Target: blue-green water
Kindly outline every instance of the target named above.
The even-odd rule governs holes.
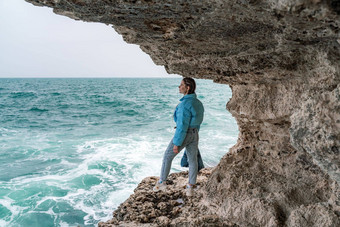
[[[99,222],[112,218],[112,211],[131,194],[139,182],[145,177],[159,174],[162,155],[174,133],[173,111],[181,96],[178,92],[179,79],[117,79],[0,79],[0,226],[94,226]],[[206,166],[215,166],[237,139],[238,129],[235,121],[225,107],[232,93],[228,86],[216,84],[205,80],[197,80],[197,95],[205,107],[205,118],[200,131],[200,149]],[[174,159],[172,171],[187,170],[180,167],[181,154]]]

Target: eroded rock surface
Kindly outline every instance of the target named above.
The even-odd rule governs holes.
[[[134,212],[138,220],[123,214],[124,209],[133,209],[126,201],[116,212],[112,224],[127,226],[145,222],[162,225],[189,225],[186,220],[191,213],[190,206],[200,218],[207,212],[214,215],[215,224],[247,226],[339,226],[340,210],[340,73],[340,6],[339,0],[211,0],[201,1],[167,0],[163,1],[155,0],[27,0],[35,5],[54,7],[54,12],[79,20],[99,22],[112,25],[123,37],[126,42],[138,44],[142,50],[149,54],[156,64],[164,65],[168,72],[196,78],[211,79],[218,83],[230,84],[234,95],[226,106],[238,122],[240,134],[237,144],[224,156],[219,164],[202,184],[200,191],[201,197],[194,203],[189,204],[179,213],[172,213],[177,206],[174,195],[180,196],[181,192],[173,190],[173,195],[162,194],[160,199],[144,188],[156,179],[150,177],[142,183],[128,201],[137,200],[136,194],[145,202],[145,207]],[[148,208],[162,206],[153,213]],[[163,196],[165,204],[158,202]],[[176,185],[176,179],[171,180]]]
[[[203,198],[204,191],[204,187],[211,173],[212,169],[204,169],[199,172],[197,182],[197,186],[194,191],[195,192],[193,197],[187,197],[185,194],[185,188],[188,177],[188,172],[170,174],[167,183],[167,190],[165,191],[153,192],[152,188],[155,184],[158,178],[154,177],[145,178],[138,186],[130,197],[115,210],[113,214],[113,219],[105,223],[99,223],[100,227],[120,225],[125,226],[136,226],[134,225],[146,226],[228,226],[220,217],[216,215],[214,211],[209,210]]]

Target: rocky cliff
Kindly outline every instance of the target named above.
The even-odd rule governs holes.
[[[147,187],[156,180],[150,177],[140,184],[133,195],[114,212],[114,219],[100,225],[146,225],[263,226],[340,226],[340,38],[340,2],[336,0],[193,0],[33,0],[25,0],[36,5],[52,7],[54,12],[79,20],[98,22],[112,25],[123,37],[126,42],[138,44],[143,51],[150,55],[155,63],[164,66],[168,72],[190,77],[209,79],[232,86],[233,96],[226,106],[238,122],[240,134],[237,144],[227,153],[213,170],[204,170],[200,177],[200,187],[192,201],[181,194],[181,174],[170,176],[173,187],[168,193],[153,194]]]

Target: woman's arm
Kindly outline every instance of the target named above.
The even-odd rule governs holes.
[[[176,113],[176,130],[173,141],[174,145],[178,147],[181,146],[186,136],[189,126],[191,118],[191,111],[187,108],[183,106],[183,107],[178,108],[178,109]]]

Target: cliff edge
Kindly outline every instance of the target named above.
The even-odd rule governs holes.
[[[183,197],[180,191],[172,190],[173,194],[161,194],[158,199],[144,188],[156,179],[147,178],[139,186],[134,194],[114,213],[114,220],[99,225],[131,225],[228,226],[340,226],[340,46],[340,2],[336,0],[208,0],[204,1],[164,0],[25,0],[36,5],[52,7],[55,13],[67,16],[77,20],[99,22],[112,25],[117,32],[121,34],[126,42],[138,44],[143,51],[150,55],[155,63],[164,66],[168,72],[196,78],[211,79],[218,83],[229,84],[234,94],[226,106],[238,122],[240,132],[237,144],[223,157],[215,169],[202,171],[201,187],[197,189],[197,197],[190,201]],[[137,218],[131,218],[124,210],[132,209],[133,201],[142,201],[144,206],[136,205],[136,210],[141,214],[134,213]],[[172,180],[173,184],[179,184],[181,175],[175,174]],[[155,205],[160,208],[153,210],[147,207]]]

